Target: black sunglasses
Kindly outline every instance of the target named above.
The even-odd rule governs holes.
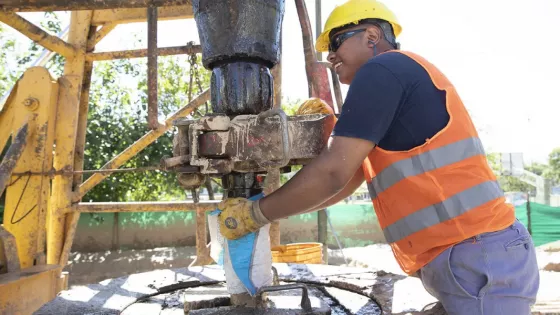
[[[356,29],[358,30],[353,30],[337,34],[330,39],[329,46],[329,51],[332,52],[336,52],[340,47],[343,43],[346,40],[358,33],[365,31],[365,29]]]

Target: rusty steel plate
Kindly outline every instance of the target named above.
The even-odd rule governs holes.
[[[327,142],[334,124],[334,117],[330,115],[314,114],[316,115],[305,115],[289,116],[284,120],[279,116],[271,116],[263,119],[256,115],[241,115],[229,120],[222,121],[218,124],[215,120],[223,120],[216,117],[206,117],[200,121],[180,120],[174,122],[180,131],[174,140],[175,155],[191,156],[190,164],[200,166],[202,173],[215,173],[226,174],[233,171],[240,172],[258,172],[267,169],[267,165],[273,165],[277,168],[289,165],[303,165],[320,154]]]

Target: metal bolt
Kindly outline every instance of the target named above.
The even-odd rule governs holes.
[[[35,110],[39,105],[39,101],[35,98],[30,98],[32,97],[25,99],[23,103],[29,110]]]

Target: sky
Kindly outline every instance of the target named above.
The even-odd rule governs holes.
[[[478,0],[460,1],[438,0],[383,0],[385,4],[396,14],[404,30],[398,39],[402,49],[420,54],[441,70],[457,88],[479,131],[487,152],[522,152],[525,163],[547,161],[548,154],[554,147],[560,147],[560,127],[553,127],[560,117],[560,41],[556,40],[560,25],[560,0],[534,0],[530,1],[508,0]],[[294,1],[287,0],[283,26],[282,64],[283,68],[282,87],[283,97],[289,100],[305,99],[308,95],[300,27]],[[199,42],[195,22],[191,20],[161,21],[158,27],[158,45],[162,47],[182,45],[189,41]],[[134,23],[119,26],[97,46],[96,51],[120,50],[134,48],[134,40],[131,34],[139,32],[140,36],[146,36],[146,23]],[[324,23],[333,8],[343,0],[322,0],[322,22]],[[315,28],[315,0],[305,0],[313,28]],[[343,85],[343,94],[348,89]]]

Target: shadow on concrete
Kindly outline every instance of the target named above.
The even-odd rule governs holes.
[[[176,248],[166,247],[143,250],[126,250],[95,252],[89,253],[72,252],[69,258],[69,265],[64,269],[70,273],[69,280],[69,286],[82,285],[99,282],[111,278],[116,278],[138,273],[146,272],[159,269],[177,268],[189,266],[196,256],[196,251],[194,247],[178,247]]]
[[[45,305],[35,313],[39,315],[64,314],[109,314],[119,314],[123,308],[136,300],[140,296],[156,292],[156,288],[185,281],[196,280],[202,281],[223,280],[223,271],[219,267],[206,266],[200,267],[156,270],[103,281],[98,283],[81,286],[73,286],[70,290],[61,292],[57,298]],[[175,292],[168,294],[158,295],[145,301],[133,304],[122,314],[159,314],[165,310],[164,314],[183,314],[183,304],[184,300],[181,292]],[[189,289],[189,294],[196,295],[209,292],[198,292]],[[210,288],[211,292],[224,293],[216,288]]]

